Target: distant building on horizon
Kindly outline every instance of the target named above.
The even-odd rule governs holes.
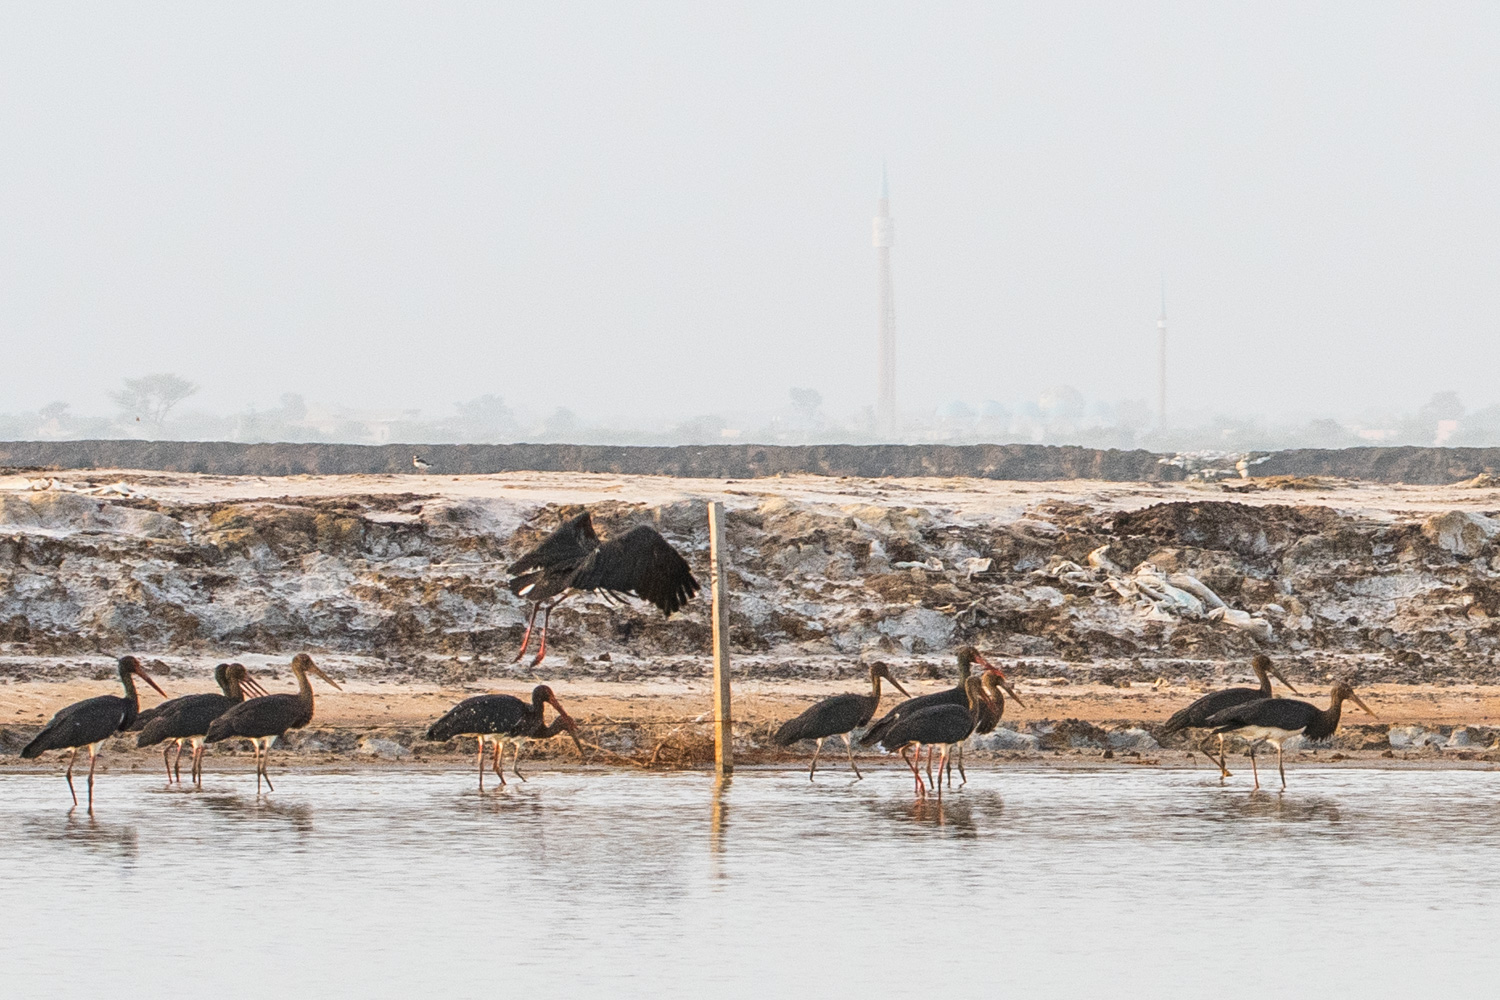
[[[878,274],[878,384],[876,414],[876,429],[883,434],[895,434],[898,429],[898,419],[895,385],[896,350],[895,320],[890,255],[894,240],[894,222],[889,213],[888,179],[883,165],[881,194],[876,215],[873,221],[873,244],[876,250]]]

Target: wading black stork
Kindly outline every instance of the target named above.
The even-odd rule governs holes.
[[[784,723],[774,735],[774,742],[784,747],[805,739],[816,740],[816,747],[809,771],[809,781],[813,780],[822,745],[829,736],[841,736],[844,740],[850,765],[859,780],[862,776],[853,758],[851,731],[869,724],[879,704],[883,677],[905,696],[911,698],[884,663],[875,663],[870,668],[871,694],[850,693],[833,696],[817,702],[798,716]]]
[[[953,747],[966,739],[973,732],[987,694],[981,676],[972,676],[964,684],[966,705],[936,704],[901,715],[880,737],[880,744],[888,750],[899,751],[913,773],[918,796],[925,796],[926,790],[919,767],[922,745],[941,746],[940,773],[947,762]],[[915,749],[915,759],[909,758],[907,752]],[[939,780],[935,786],[941,795],[942,785]]]
[[[145,671],[135,656],[123,656],[118,661],[119,679],[125,691],[125,697],[108,695],[91,698],[70,705],[57,712],[47,725],[21,752],[22,758],[31,759],[48,750],[67,749],[72,750],[66,774],[67,782],[76,808],[77,799],[72,780],[72,772],[78,748],[87,746],[90,762],[88,781],[88,809],[91,814],[95,769],[99,746],[116,732],[128,729],[139,713],[139,701],[134,681],[138,675],[160,693],[166,694]]]
[[[478,739],[478,757],[479,791],[483,791],[485,746],[489,741],[495,744],[493,768],[503,787],[506,783],[503,771],[503,747],[507,742],[516,744],[515,775],[525,781],[519,770],[520,747],[529,739],[547,739],[561,731],[567,731],[582,755],[584,750],[576,734],[576,724],[562,707],[550,687],[544,684],[534,687],[530,703],[511,695],[497,694],[476,696],[462,701],[429,727],[425,739],[444,742],[461,735]],[[543,725],[544,707],[550,704],[558,714],[551,725]]]
[[[533,604],[521,647],[514,661],[520,661],[528,648],[538,611],[543,613],[538,652],[531,665],[536,667],[545,657],[547,628],[551,610],[577,592],[596,592],[611,600],[635,595],[657,606],[666,618],[681,608],[701,589],[684,558],[655,529],[642,524],[601,545],[587,512],[566,521],[534,549],[509,566],[509,590]]]
[[[978,663],[984,673],[993,673],[1005,680],[1003,672],[993,665],[974,646],[966,645],[956,650],[959,678],[956,687],[910,699],[897,705],[870,726],[860,741],[861,745],[872,746],[881,742],[883,734],[904,713],[908,714],[926,707],[945,704],[966,707],[969,703],[965,688],[973,664]]]
[[[994,731],[1003,717],[1006,691],[1024,709],[1024,703],[1003,675],[986,671],[980,675],[986,697],[979,702],[974,734],[986,735]],[[962,742],[957,745],[956,759],[961,778],[961,784],[967,784],[963,763],[964,746]],[[952,759],[945,768],[948,785],[951,789]],[[931,747],[929,747],[929,768],[931,761]]]
[[[1341,681],[1332,688],[1329,709],[1320,710],[1310,703],[1294,699],[1276,698],[1261,699],[1230,707],[1206,720],[1216,734],[1234,734],[1251,741],[1250,757],[1255,778],[1255,789],[1259,789],[1258,772],[1255,763],[1255,749],[1260,742],[1268,742],[1276,746],[1283,791],[1286,786],[1283,758],[1283,742],[1293,736],[1301,735],[1311,740],[1322,740],[1334,734],[1339,725],[1343,700],[1351,700],[1372,717],[1379,718],[1355,693],[1351,685]]]
[[[191,695],[170,700],[139,716],[131,730],[139,732],[137,746],[143,748],[171,740],[176,746],[176,756],[167,768],[169,784],[175,775],[180,785],[180,771],[178,767],[184,741],[192,742],[191,777],[195,784],[201,784],[201,764],[203,740],[214,720],[244,700],[247,691],[253,696],[264,696],[268,694],[254,679],[243,665],[238,663],[221,663],[215,669],[214,676],[223,692]],[[163,746],[163,759],[166,766],[171,746]]]
[[[268,772],[269,751],[273,741],[291,729],[299,729],[310,723],[314,713],[314,697],[308,674],[315,675],[337,689],[342,688],[318,667],[309,655],[299,652],[290,664],[300,690],[295,694],[275,694],[251,699],[237,704],[210,722],[203,742],[212,743],[235,737],[249,738],[254,749],[257,771],[257,791],[259,795],[262,777],[269,790],[274,791]]]
[[[1270,658],[1264,654],[1256,654],[1252,660],[1251,667],[1260,681],[1258,688],[1236,687],[1213,692],[1200,698],[1171,716],[1158,732],[1158,738],[1186,729],[1209,728],[1209,717],[1238,705],[1272,697],[1271,675],[1296,694],[1300,694],[1273,664]],[[1201,745],[1194,748],[1219,766],[1221,773],[1221,781],[1231,775],[1226,766],[1224,748],[1224,733],[1218,735],[1218,760]]]

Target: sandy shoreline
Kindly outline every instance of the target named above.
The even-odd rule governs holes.
[[[344,691],[319,690],[314,723],[280,743],[275,755],[285,766],[331,768],[469,766],[473,743],[431,744],[421,738],[428,725],[461,699],[486,691],[526,695],[531,684],[504,678],[484,678],[454,686],[417,682],[394,683],[347,678]],[[1027,733],[1057,728],[1090,745],[1073,746],[1064,741],[1016,750],[970,748],[970,759],[1012,766],[1068,767],[1200,767],[1206,764],[1175,736],[1158,746],[1139,735],[1160,725],[1171,713],[1199,696],[1206,687],[1070,685],[1058,687],[1018,678],[1017,689],[1026,707],[1008,703],[1003,725]],[[708,684],[700,681],[562,681],[552,683],[565,708],[579,721],[592,766],[693,770],[711,756]],[[1440,732],[1463,726],[1488,738],[1500,717],[1500,686],[1375,685],[1361,690],[1379,720],[1351,709],[1331,746],[1288,752],[1289,764],[1442,769],[1491,766],[1500,759],[1494,739],[1455,747],[1392,746],[1391,732]],[[846,679],[739,680],[735,688],[737,758],[742,766],[798,767],[809,758],[808,748],[777,749],[768,738],[777,725],[817,699],[859,687]],[[23,743],[56,709],[109,688],[103,681],[75,679],[0,683],[0,771],[56,771],[57,762],[22,761],[16,754]],[[104,766],[136,770],[160,767],[160,748],[135,749],[132,737],[116,737],[105,749]],[[579,766],[575,748],[561,739],[527,750],[538,768]],[[250,757],[240,740],[210,749],[215,768],[239,770]],[[167,678],[169,694],[206,689],[203,678]],[[861,766],[900,766],[895,759],[869,749],[860,755]],[[914,695],[942,689],[947,680],[914,680],[907,686]],[[835,770],[842,766],[841,755],[830,750],[825,760]],[[1123,733],[1129,741],[1111,750],[1110,739]],[[153,692],[141,702],[148,708],[159,700]],[[273,692],[288,685],[270,681]]]
[[[340,675],[337,657],[318,658],[340,681],[343,691],[318,687],[316,725],[327,727],[425,726],[463,698],[482,693],[528,694],[534,683],[549,683],[572,715],[582,722],[631,722],[658,725],[689,721],[711,709],[708,678],[665,677],[638,681],[578,680],[540,673],[533,677],[483,676],[452,685],[418,680],[383,681]],[[1220,685],[1163,683],[1160,687],[1138,682],[1125,687],[1031,679],[1011,674],[1025,708],[1008,701],[1004,721],[1015,724],[1045,719],[1076,719],[1100,725],[1153,727],[1205,692],[1238,682],[1237,676]],[[1379,715],[1378,721],[1346,705],[1345,725],[1500,727],[1500,685],[1456,684],[1375,684],[1360,687],[1360,694]],[[769,726],[794,715],[819,698],[868,687],[853,678],[736,678],[733,683],[736,721],[752,727]],[[106,681],[78,677],[63,681],[0,681],[0,726],[40,725],[63,705],[116,689]],[[212,690],[204,676],[158,678],[171,696]],[[894,667],[913,696],[950,688],[952,680],[914,678],[898,664]],[[1294,678],[1304,698],[1322,704],[1326,686]],[[292,690],[281,670],[281,681],[262,679],[270,691]],[[154,692],[144,691],[141,706],[147,709],[161,700]]]

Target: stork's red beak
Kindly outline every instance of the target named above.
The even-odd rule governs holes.
[[[998,672],[1001,685],[1004,689],[1019,706],[1025,708],[1025,704],[1003,673]]]
[[[142,678],[153,688],[164,697],[166,697],[166,693],[146,672],[139,662],[136,662],[132,671]]]

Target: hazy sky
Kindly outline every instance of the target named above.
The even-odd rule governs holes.
[[[791,384],[817,387],[835,410],[874,402],[875,265],[869,232],[883,159],[890,168],[902,403],[1022,399],[1064,382],[1097,399],[1149,398],[1160,275],[1166,273],[1176,404],[1252,414],[1285,407],[1318,414],[1418,404],[1436,389],[1457,388],[1471,407],[1500,402],[1500,4],[704,4],[7,4],[0,11],[0,411],[31,409],[58,398],[95,412],[123,375],[173,369],[205,386],[194,405],[223,410],[273,403],[286,390],[362,407],[446,412],[453,401],[493,391],[522,406],[639,419],[779,404]]]

